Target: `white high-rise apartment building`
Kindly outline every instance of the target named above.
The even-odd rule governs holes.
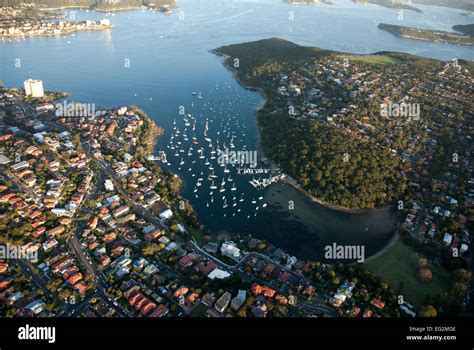
[[[24,81],[24,85],[25,91],[26,96],[39,97],[43,97],[44,95],[43,83],[42,80],[39,80],[29,79]]]

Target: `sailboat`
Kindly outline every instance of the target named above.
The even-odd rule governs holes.
[[[204,152],[202,148],[199,150],[198,151],[199,155],[200,154],[199,158],[202,159],[206,158],[205,157],[203,153]]]
[[[224,192],[225,190],[225,186],[224,188],[225,184],[225,180],[223,178],[221,185],[220,192]]]
[[[205,138],[205,140],[210,143],[213,141],[208,137],[207,131],[208,133],[208,119],[206,119],[205,128],[204,134]]]

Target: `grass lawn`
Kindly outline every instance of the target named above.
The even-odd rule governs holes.
[[[349,60],[365,62],[365,63],[376,64],[388,65],[389,64],[397,64],[401,62],[399,60],[388,56],[380,55],[362,55],[360,56],[349,56],[347,57]]]
[[[190,235],[195,239],[198,244],[202,244],[203,240],[204,234],[203,232],[197,229],[190,229],[189,232]]]
[[[397,294],[401,294],[407,302],[419,307],[430,302],[431,297],[439,296],[444,297],[448,296],[451,290],[453,279],[449,272],[442,267],[431,265],[430,268],[433,274],[433,279],[427,283],[422,283],[417,280],[417,260],[422,256],[406,245],[399,238],[389,249],[381,255],[366,263],[366,267],[371,271],[377,274],[385,280],[393,289]]]

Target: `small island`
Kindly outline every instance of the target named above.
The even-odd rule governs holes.
[[[426,41],[439,42],[444,42],[461,45],[474,45],[474,41],[473,37],[461,35],[461,34],[443,31],[423,29],[418,28],[401,26],[383,23],[378,24],[378,28],[389,32],[401,38],[420,40]]]

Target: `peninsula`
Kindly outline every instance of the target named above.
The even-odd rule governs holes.
[[[466,11],[474,11],[474,4],[469,0],[413,0],[409,1],[405,0],[352,0],[353,2],[360,3],[370,3],[374,4],[388,8],[398,10],[404,10],[409,11],[422,12],[422,10],[417,7],[412,6],[414,5],[435,6],[442,7],[465,10]]]
[[[401,26],[383,23],[380,23],[377,27],[381,29],[389,32],[397,36],[402,38],[419,40],[437,42],[444,42],[463,45],[474,45],[474,38],[470,36],[465,36],[457,33],[435,30],[422,29],[418,28]]]
[[[83,30],[99,30],[110,29],[114,27],[107,18],[99,21],[93,21],[89,20],[85,21],[61,20],[57,21],[49,21],[49,19],[56,18],[64,18],[64,15],[44,11],[40,10],[35,7],[28,6],[26,7],[6,7],[0,8],[0,38],[4,38],[24,36],[62,35]]]
[[[154,11],[159,11],[165,13],[171,13],[171,8],[178,6],[177,0],[161,0],[151,3],[145,3],[141,1],[132,0],[121,2],[93,2],[86,0],[74,1],[66,6],[62,2],[51,0],[49,1],[42,1],[38,4],[34,3],[16,5],[7,1],[3,1],[6,6],[0,7],[0,38],[4,38],[28,36],[63,35],[79,31],[88,30],[102,30],[114,28],[109,19],[105,19],[98,21],[87,20],[81,21],[76,21],[71,19],[58,21],[49,21],[52,19],[57,19],[66,18],[65,14],[50,11],[68,8],[85,8],[100,12],[120,11],[138,9],[148,9]]]
[[[352,0],[352,2],[365,4],[369,3],[387,8],[395,10],[401,10],[417,12],[422,12],[421,10],[408,4],[406,4],[402,2],[397,2],[389,0]]]
[[[457,25],[453,26],[453,29],[459,32],[460,32],[466,36],[468,36],[472,38],[474,38],[474,24],[469,24],[467,25]]]
[[[470,193],[464,182],[470,175],[470,164],[466,159],[474,150],[469,127],[472,116],[471,101],[473,62],[463,61],[444,62],[396,52],[381,52],[368,55],[357,55],[301,46],[281,39],[274,38],[221,47],[212,52],[225,57],[224,63],[244,86],[262,91],[266,98],[266,103],[257,113],[263,151],[305,191],[325,203],[353,209],[379,207],[394,203],[398,210],[400,240],[367,266],[388,280],[391,285],[400,285],[409,276],[412,280],[409,287],[402,287],[404,293],[421,305],[426,294],[436,295],[451,288],[448,271],[465,268],[470,242],[466,219],[469,215]],[[438,276],[446,276],[445,283],[432,283],[430,287],[417,280],[414,265],[419,255],[439,258],[444,269],[437,272]],[[412,261],[398,268],[381,262]],[[456,288],[453,295],[463,295],[465,287]],[[452,256],[452,248],[460,252],[463,259]]]
[[[153,1],[135,0],[72,0],[68,1],[58,0],[32,0],[25,5],[31,6],[46,10],[53,10],[71,8],[81,8],[104,12],[122,11],[129,10],[150,8],[151,9],[164,10],[178,6],[177,0],[157,0]],[[12,7],[25,6],[24,4],[14,0],[0,0],[0,7]]]

